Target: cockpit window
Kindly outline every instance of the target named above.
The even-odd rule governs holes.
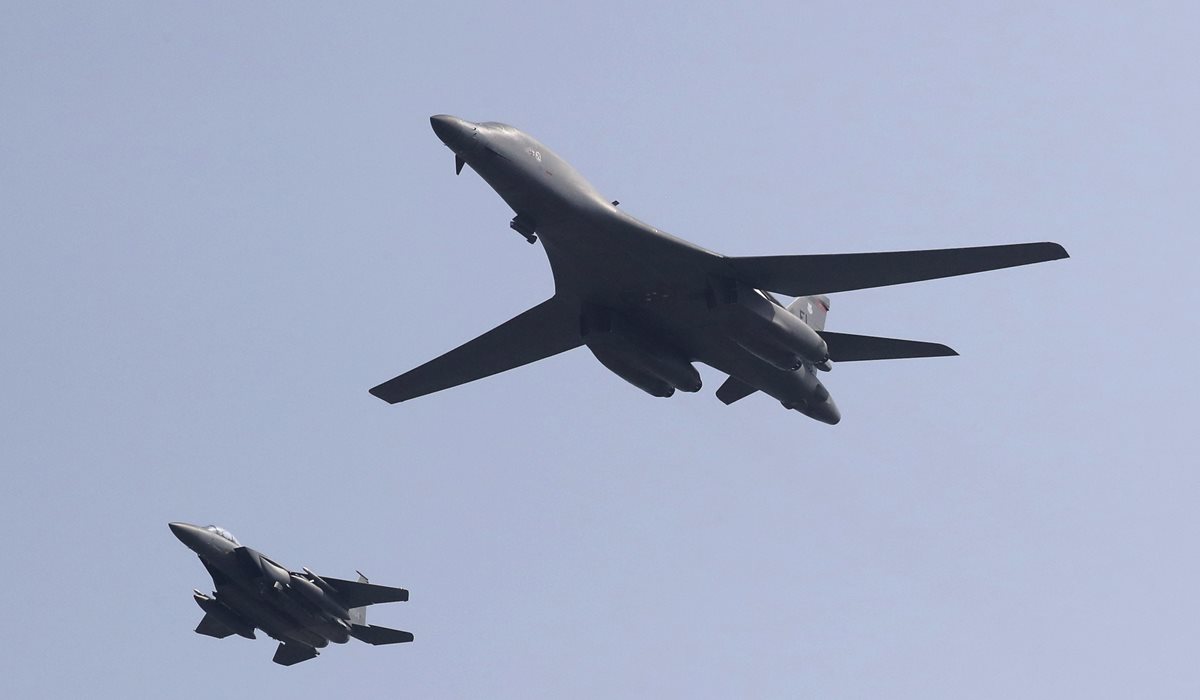
[[[225,529],[214,525],[210,525],[204,528],[204,529],[217,535],[223,538],[237,546],[241,546],[240,543],[232,533]]]

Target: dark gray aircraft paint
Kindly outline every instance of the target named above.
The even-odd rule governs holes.
[[[907,283],[1067,258],[1063,246],[1048,242],[968,248],[858,254],[727,257],[706,250],[639,221],[602,196],[574,168],[532,137],[510,126],[493,122],[473,123],[450,115],[432,116],[433,131],[454,152],[457,172],[469,164],[516,213],[509,226],[531,243],[541,240],[552,268],[555,296],[479,337],[419,367],[370,389],[372,394],[393,404],[495,374],[584,345],[609,369],[638,388],[658,397],[699,390],[702,382],[692,362],[702,362],[731,376],[715,393],[727,405],[759,390],[815,420],[836,425],[841,414],[817,375],[837,362],[957,355],[941,344],[829,332],[823,329],[829,293]],[[798,297],[785,306],[771,292]]]
[[[254,640],[256,627],[280,642],[273,659],[276,663],[289,666],[315,657],[330,641],[340,644],[352,637],[373,645],[412,642],[414,636],[408,632],[365,624],[365,607],[373,604],[408,600],[408,590],[371,584],[360,573],[358,581],[321,577],[306,569],[301,572],[291,572],[255,550],[241,545],[227,530],[214,526],[200,527],[180,522],[169,523],[170,530],[198,556],[211,576],[216,590],[211,596],[194,590],[194,598],[205,614],[195,632],[221,639],[235,634]]]

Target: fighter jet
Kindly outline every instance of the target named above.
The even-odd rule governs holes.
[[[684,241],[630,216],[594,188],[572,166],[534,138],[513,127],[495,122],[475,123],[445,114],[430,117],[434,133],[454,153],[456,174],[469,164],[516,213],[509,226],[532,244],[541,240],[552,270],[556,293],[549,299],[454,350],[369,390],[388,403],[397,403],[502,372],[584,345],[604,366],[633,385],[658,398],[701,389],[701,379],[693,364],[700,361],[730,376],[715,394],[728,405],[759,390],[779,400],[783,406],[828,424],[838,424],[841,413],[817,375],[840,362],[957,355],[943,344],[831,332],[823,329],[831,293],[900,284],[1042,262],[1069,257],[1061,244],[1046,242],[949,249],[848,254],[727,257]],[[775,293],[795,298],[785,304]]]
[[[412,642],[414,637],[408,632],[365,624],[365,607],[373,604],[408,600],[408,590],[370,584],[362,574],[354,581],[319,576],[306,568],[299,572],[291,572],[259,552],[243,545],[227,530],[213,525],[202,527],[180,522],[173,522],[168,525],[176,537],[196,553],[212,577],[216,591],[209,596],[196,589],[193,597],[205,614],[194,632],[217,638],[224,638],[236,634],[254,640],[256,627],[280,642],[272,660],[279,664],[289,666],[315,657],[331,641],[342,645],[352,637],[373,645]]]

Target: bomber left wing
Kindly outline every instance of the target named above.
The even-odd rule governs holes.
[[[757,288],[798,297],[894,285],[975,273],[1067,258],[1068,254],[1060,244],[1049,242],[963,248],[846,254],[764,256],[726,258],[723,262],[729,275]]]
[[[370,394],[393,404],[480,379],[573,349],[583,343],[580,333],[578,304],[556,295],[482,335],[408,372],[370,389]]]

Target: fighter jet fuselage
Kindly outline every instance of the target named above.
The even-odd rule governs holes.
[[[823,293],[961,274],[1066,256],[1059,245],[1047,243],[951,250],[833,256],[724,257],[673,236],[630,216],[602,195],[572,166],[530,135],[499,123],[474,123],[444,114],[430,118],[436,135],[455,153],[457,171],[469,164],[516,213],[510,226],[532,243],[541,239],[556,283],[554,297],[495,330],[423,366],[372,389],[373,394],[395,403],[511,368],[584,344],[606,367],[654,397],[699,390],[702,382],[692,362],[702,362],[731,375],[717,395],[728,404],[760,389],[786,406],[830,425],[840,420],[839,410],[815,373],[838,361],[956,354],[943,345],[823,332],[822,324],[830,303]],[[770,292],[780,292],[799,297],[786,307]]]
[[[410,633],[365,624],[365,606],[377,603],[408,600],[407,590],[370,584],[365,577],[352,581],[321,577],[306,569],[301,572],[290,571],[254,549],[243,546],[226,531],[214,526],[203,527],[178,522],[169,524],[172,532],[199,557],[211,576],[216,590],[210,595],[194,590],[194,598],[205,614],[195,632],[220,639],[234,634],[254,640],[256,627],[281,643],[274,658],[277,664],[289,665],[315,657],[329,642],[344,644],[353,636],[374,645],[413,641]]]

